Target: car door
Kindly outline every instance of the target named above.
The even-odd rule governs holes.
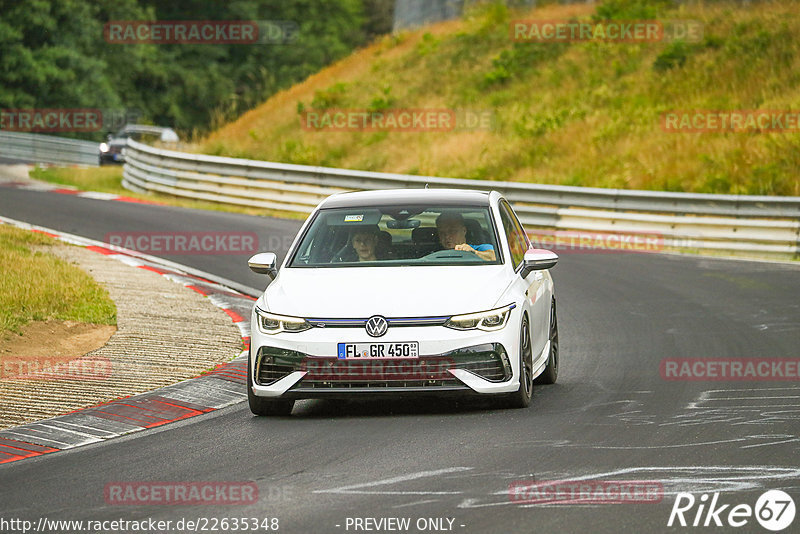
[[[523,281],[526,303],[526,307],[529,311],[529,319],[531,330],[531,343],[534,360],[534,369],[544,362],[535,360],[543,350],[548,339],[549,301],[546,283],[542,271],[532,271]],[[499,207],[502,222],[509,246],[511,256],[515,271],[519,271],[526,251],[530,248],[530,243],[519,221],[507,201],[502,200]]]

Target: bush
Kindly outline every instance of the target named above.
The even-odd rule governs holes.
[[[492,61],[493,69],[485,74],[483,82],[485,87],[505,82],[515,76],[531,71],[543,62],[557,58],[564,52],[569,45],[564,43],[521,43],[517,42],[509,49],[501,51]]]
[[[687,43],[680,41],[676,41],[669,44],[656,58],[652,67],[658,72],[664,72],[676,67],[682,67],[685,63],[689,55],[692,50]]]
[[[654,19],[658,17],[660,13],[672,6],[675,2],[668,0],[604,0],[597,8],[596,13],[593,17],[595,21],[610,20],[614,19],[621,20],[631,20]]]
[[[329,109],[341,106],[347,91],[347,84],[343,83],[337,83],[324,90],[315,92],[311,105],[312,109],[322,110]],[[298,105],[298,112],[300,109]]]

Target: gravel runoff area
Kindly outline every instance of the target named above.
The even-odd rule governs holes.
[[[55,243],[48,251],[80,267],[107,289],[117,308],[117,331],[104,346],[84,356],[91,363],[81,367],[81,372],[60,379],[28,377],[24,379],[3,378],[0,382],[0,429],[36,421],[119,398],[144,392],[194,377],[218,364],[229,361],[242,351],[242,337],[238,328],[224,311],[214,306],[208,298],[155,272],[132,266],[85,248]]]
[[[27,164],[0,164],[0,182],[8,182],[19,181],[19,182],[36,181],[29,178],[29,173],[32,166]]]

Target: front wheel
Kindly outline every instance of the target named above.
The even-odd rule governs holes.
[[[253,383],[252,374],[252,369],[250,356],[248,356],[247,387],[248,402],[251,412],[256,415],[263,416],[286,416],[290,415],[294,405],[294,400],[277,399],[270,399],[257,396],[254,394],[251,387]]]
[[[533,366],[529,324],[527,315],[523,317],[520,329],[520,385],[518,390],[504,399],[504,405],[509,408],[527,408],[530,404],[533,392]]]
[[[557,381],[559,365],[559,354],[558,329],[555,298],[553,299],[551,309],[549,335],[550,345],[550,350],[546,367],[540,376],[536,380],[536,384],[553,384]]]

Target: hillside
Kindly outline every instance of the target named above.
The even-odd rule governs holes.
[[[274,97],[201,141],[200,150],[205,153],[294,163],[413,174],[571,185],[723,193],[800,195],[800,134],[797,127],[775,131],[702,132],[665,131],[661,114],[677,110],[800,110],[800,9],[796,1],[692,4],[677,8],[656,8],[653,1],[615,0],[595,7],[583,5],[553,5],[526,12],[513,12],[500,5],[485,6],[457,20],[382,39]],[[592,19],[602,20],[687,19],[703,23],[703,37],[697,42],[513,42],[509,31],[512,20]],[[349,110],[434,109],[470,110],[491,113],[491,127],[453,131],[340,131],[303,127],[306,113],[333,108]]]

